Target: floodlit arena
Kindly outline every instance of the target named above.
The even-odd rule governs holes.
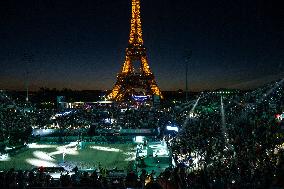
[[[116,167],[118,169],[127,170],[128,168],[135,159],[136,145],[132,144],[110,144],[104,145],[91,143],[74,142],[66,144],[42,144],[34,143],[28,144],[26,148],[17,154],[13,156],[5,154],[1,155],[0,164],[0,170],[7,170],[12,168],[25,170],[29,170],[33,168],[42,166],[45,167],[57,167],[62,166],[67,170],[71,170],[77,166],[81,170],[94,170],[99,168],[99,166],[108,169],[112,169]]]
[[[283,8],[275,1],[244,0],[240,1],[187,1],[139,0],[107,1],[100,0],[78,1],[67,0],[31,1],[1,1],[1,8],[0,93],[0,189],[78,188],[113,189],[275,189],[284,188],[284,52],[280,45],[284,43],[283,22]]]
[[[35,187],[42,186],[93,186],[97,184],[117,188],[133,188],[150,183],[161,183],[166,188],[172,188],[177,182],[183,188],[206,188],[209,184],[218,188],[219,182],[228,188],[269,188],[275,183],[279,184],[283,179],[284,147],[284,115],[283,80],[275,82],[251,92],[233,92],[227,91],[203,92],[184,103],[173,101],[170,107],[154,108],[156,107],[116,106],[85,105],[72,110],[68,109],[56,112],[51,109],[44,110],[31,107],[31,112],[21,109],[21,104],[12,103],[4,92],[0,99],[3,105],[0,114],[3,121],[2,138],[0,157],[0,181],[5,180],[0,187],[5,188],[10,184],[10,175],[15,174],[14,178],[26,176],[22,181]],[[207,184],[199,179],[206,176]],[[45,176],[45,182],[38,177]],[[18,184],[16,179],[13,184]]]

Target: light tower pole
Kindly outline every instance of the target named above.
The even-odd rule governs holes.
[[[192,51],[191,50],[186,53],[185,64],[185,87],[186,99],[186,103],[188,100],[188,95],[189,97],[188,92],[189,92],[188,85],[188,64],[192,54]]]
[[[25,83],[26,91],[26,102],[30,101],[29,100],[29,85],[28,76],[29,72],[27,70],[26,73],[26,79]]]
[[[28,53],[24,53],[24,57],[23,59],[26,65],[25,80],[26,96],[26,102],[30,101],[29,100],[29,66],[30,64],[33,60],[33,55]]]

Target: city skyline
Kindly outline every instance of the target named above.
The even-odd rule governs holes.
[[[284,38],[281,29],[281,15],[284,16],[279,5],[261,1],[227,1],[223,0],[213,2],[208,0],[198,1],[190,1],[182,0],[178,1],[162,0],[153,1],[143,0],[141,7],[142,22],[144,41],[151,69],[155,75],[158,84],[162,90],[172,90],[185,89],[185,65],[188,52],[193,51],[188,63],[189,69],[189,89],[195,91],[222,88],[238,88],[243,89],[252,88],[284,77],[284,54],[282,46]],[[27,77],[32,91],[41,87],[58,88],[68,88],[82,90],[102,90],[111,89],[116,80],[116,75],[120,70],[123,63],[130,28],[131,0],[119,1],[60,1],[51,0],[47,1],[29,1],[24,3],[20,1],[2,2],[0,24],[1,28],[0,69],[0,89],[9,89],[24,90]]]

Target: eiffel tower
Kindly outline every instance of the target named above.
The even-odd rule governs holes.
[[[146,53],[146,49],[144,46],[142,36],[142,28],[140,14],[140,0],[132,0],[132,12],[130,33],[129,37],[128,46],[126,49],[126,54],[124,63],[121,71],[117,76],[117,80],[111,92],[107,97],[111,100],[117,101],[121,101],[128,100],[133,95],[137,94],[137,89],[143,89],[143,95],[156,95],[163,99],[161,91],[157,85],[154,76],[149,67],[147,58]],[[140,66],[137,70],[132,63],[140,62]]]

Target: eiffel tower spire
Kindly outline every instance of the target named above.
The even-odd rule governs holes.
[[[129,44],[136,45],[143,45],[142,32],[142,28],[140,14],[140,1],[138,0],[132,0],[132,9],[131,26],[129,38]]]
[[[108,95],[108,99],[119,101],[125,100],[138,91],[134,90],[138,88],[145,90],[144,95],[155,95],[159,96],[163,98],[160,90],[156,83],[155,78],[149,67],[147,58],[146,53],[146,48],[144,47],[142,33],[142,27],[140,15],[140,0],[132,0],[132,12],[130,29],[130,33],[129,37],[128,46],[126,49],[126,53],[125,60],[121,72],[117,75],[117,79],[116,83],[113,88],[111,93]],[[138,60],[140,63],[140,67],[139,71],[134,69],[133,62]]]

